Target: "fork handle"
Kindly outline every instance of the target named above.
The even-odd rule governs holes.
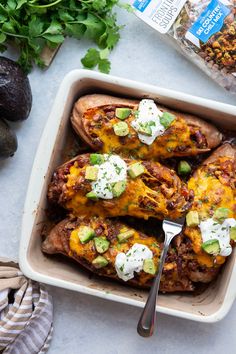
[[[172,237],[165,237],[164,248],[161,255],[158,272],[155,278],[154,279],[151,289],[149,293],[147,301],[144,308],[137,326],[137,331],[140,336],[144,337],[148,337],[152,336],[154,329],[156,314],[156,302],[157,296],[159,289],[162,272],[165,260],[168,250]]]

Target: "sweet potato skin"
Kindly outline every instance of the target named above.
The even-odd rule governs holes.
[[[99,129],[95,128],[97,120],[104,114],[103,109],[107,110],[118,107],[127,107],[134,111],[138,109],[139,101],[120,98],[99,94],[95,94],[82,97],[75,103],[71,118],[73,128],[92,149],[110,153],[112,148],[114,152],[129,156],[138,157],[144,159],[154,159],[167,158],[175,156],[190,156],[209,151],[220,144],[222,137],[221,133],[212,125],[193,115],[175,111],[160,105],[156,105],[160,110],[169,112],[173,114],[177,117],[177,123],[168,128],[163,135],[158,137],[151,146],[147,147],[139,141],[138,137],[135,131],[131,128],[130,123],[133,117],[126,120],[129,126],[131,133],[130,137],[117,138],[112,129],[112,124],[119,120],[113,117],[104,119],[100,119],[101,125],[98,120]],[[191,140],[194,134],[194,139],[199,140],[198,143]]]
[[[120,251],[126,251],[136,242],[148,245],[153,252],[156,263],[157,263],[160,253],[160,249],[154,237],[149,237],[142,233],[135,232],[135,240],[128,240],[127,243],[121,244],[118,248],[118,243],[116,237],[121,229],[132,230],[120,222],[101,218],[95,218],[79,217],[74,219],[69,218],[62,221],[53,228],[42,244],[42,251],[49,254],[60,253],[75,259],[82,266],[96,274],[120,280],[119,279],[114,268],[114,262],[116,254]],[[74,230],[78,230],[81,225],[84,225],[95,228],[96,236],[105,236],[111,243],[110,249],[103,255],[109,260],[109,264],[106,268],[96,269],[92,264],[92,260],[98,256],[94,244],[92,240],[83,245],[78,242],[78,248],[73,249],[73,243],[70,242],[71,235]],[[143,286],[147,286],[148,280],[150,286],[150,280],[153,277],[142,272],[142,274],[129,282],[130,284]]]
[[[208,165],[215,162],[221,157],[227,157],[232,160],[235,165],[236,161],[236,146],[232,146],[231,144],[227,143],[225,143],[218,148],[204,161],[202,165]]]
[[[126,242],[128,243],[119,244],[116,237],[120,230],[124,228],[128,229],[132,229],[116,220],[111,220],[99,218],[92,218],[79,217],[77,218],[68,218],[62,221],[53,228],[42,244],[42,251],[47,254],[53,254],[60,253],[75,260],[78,264],[97,275],[114,279],[124,283],[121,279],[117,276],[114,265],[116,255],[120,252],[127,252],[130,247],[135,243],[140,243],[149,247],[152,251],[154,256],[153,260],[157,265],[159,260],[162,246],[155,237],[148,236],[134,229],[135,235]],[[194,281],[201,281],[206,283],[210,281],[217,275],[219,268],[213,267],[210,269],[202,268],[197,265],[192,251],[190,242],[182,237],[176,251],[176,246],[175,242],[170,248],[167,256],[165,265],[161,282],[161,291],[165,292],[188,291],[193,291],[195,287]],[[97,270],[92,264],[92,260],[98,255],[94,246],[93,240],[81,246],[78,239],[78,248],[73,249],[74,245],[71,241],[73,233],[79,229],[80,225],[86,225],[94,228],[97,236],[105,236],[110,242],[110,249],[102,255],[109,261],[108,266]],[[134,278],[125,283],[137,287],[146,288],[150,288],[154,276],[141,271],[140,273],[136,273]]]
[[[161,220],[165,217],[179,218],[189,207],[193,197],[193,193],[187,189],[185,183],[181,181],[174,171],[156,162],[144,161],[142,163],[146,171],[140,176],[134,179],[127,177],[126,191],[119,197],[108,200],[100,199],[96,201],[89,200],[85,195],[91,191],[91,183],[84,178],[86,167],[90,165],[90,153],[78,156],[59,167],[54,173],[48,191],[48,198],[50,202],[59,204],[70,211],[75,215],[94,215],[106,217],[115,217],[128,215],[147,219],[151,216]],[[135,163],[135,160],[125,159],[127,165]]]
[[[212,217],[215,208],[222,207],[228,207],[231,211],[230,217],[236,218],[236,148],[228,144],[224,144],[212,153],[195,172],[188,182],[189,189],[193,189],[195,193],[193,204],[190,210],[197,210],[201,217]],[[167,257],[163,280],[161,286],[161,291],[167,292],[186,291],[193,291],[195,283],[209,283],[216,277],[222,265],[225,261],[227,257],[207,255],[201,248],[202,241],[200,231],[198,227],[192,228],[185,226],[183,233],[176,238],[173,242],[175,249],[174,254],[171,247]],[[119,280],[114,272],[107,274],[94,268],[91,264],[91,259],[86,259],[79,254],[72,252],[68,240],[68,234],[65,234],[65,229],[71,232],[80,222],[83,218],[77,218],[76,224],[73,220],[69,219],[63,221],[53,229],[43,244],[42,249],[46,254],[61,253],[74,259],[85,268],[99,275]],[[144,288],[148,288],[151,284],[151,278],[147,281],[141,280],[138,276],[128,282],[128,284]],[[118,231],[114,226],[111,232],[111,241],[116,236]],[[150,239],[148,242],[158,243],[142,233],[142,240]],[[91,218],[88,216],[86,223],[91,224]],[[116,225],[116,221],[112,221],[113,226]],[[183,262],[183,259],[187,260],[187,264]],[[178,278],[176,282],[176,270]],[[105,223],[111,222],[106,219]],[[160,250],[162,246],[160,243]]]
[[[193,203],[190,209],[198,212],[200,220],[212,217],[216,209],[221,207],[228,208],[230,211],[229,217],[236,218],[236,148],[227,143],[221,146],[212,153],[194,173],[188,182],[188,188],[193,189],[195,194]],[[207,254],[201,249],[202,240],[200,230],[198,227],[186,227],[184,231],[185,235],[192,240],[194,250],[200,263],[212,267],[214,263],[219,265],[224,263],[226,258],[222,256],[218,256],[214,257]]]
[[[108,105],[113,105],[123,107],[128,107],[132,109],[137,109],[138,105],[138,101],[130,100],[126,99],[122,99],[106,95],[92,94],[94,95],[87,95],[82,97],[75,103],[71,118],[71,122],[73,127],[77,134],[81,136],[81,137],[92,149],[97,150],[96,146],[91,139],[84,124],[83,117],[84,114],[87,110],[101,106]]]

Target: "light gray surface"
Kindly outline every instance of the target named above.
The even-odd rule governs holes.
[[[236,343],[236,303],[232,308],[228,316],[220,322],[215,324],[201,324],[162,315],[158,315],[158,328],[152,339],[140,339],[136,333],[136,326],[140,313],[140,309],[95,298],[52,287],[50,291],[54,297],[55,315],[55,330],[49,354],[75,354],[80,353],[87,354],[94,353],[102,354],[173,353],[198,353],[231,354],[235,353]],[[0,255],[10,257],[17,258],[21,226],[21,221],[27,186],[36,149],[60,82],[66,73],[73,69],[81,68],[80,58],[84,55],[89,43],[72,40],[67,40],[60,50],[51,67],[45,73],[35,68],[30,75],[34,101],[30,117],[26,122],[14,124],[14,128],[17,133],[19,145],[17,152],[13,158],[0,163],[0,213],[1,217],[0,230]],[[221,101],[227,103],[236,104],[236,98],[219,87],[199,70],[185,59],[173,49],[160,40],[156,32],[131,15],[119,10],[120,23],[127,23],[126,27],[122,32],[121,40],[111,56],[112,62],[111,74],[165,87]]]

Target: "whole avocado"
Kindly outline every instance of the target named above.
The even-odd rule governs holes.
[[[20,121],[26,119],[29,115],[31,109],[32,103],[32,96],[30,84],[28,78],[17,63],[5,57],[0,56],[0,116],[7,120],[14,121]]]
[[[17,143],[17,139],[15,134],[10,128],[6,122],[1,119],[0,120],[0,159],[4,159],[14,155],[14,154],[17,149],[18,144]]]

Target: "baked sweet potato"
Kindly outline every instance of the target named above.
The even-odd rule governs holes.
[[[199,216],[199,221],[212,218],[216,210],[220,208],[225,208],[228,212],[228,218],[236,218],[236,149],[229,144],[225,144],[218,148],[195,172],[188,182],[188,188],[193,190],[195,195],[193,204],[189,211],[197,211]],[[198,263],[210,267],[214,265],[219,265],[225,263],[225,257],[220,255],[210,255],[202,250],[202,238],[199,226],[193,227],[186,227],[184,233],[192,242]]]
[[[219,145],[222,139],[221,133],[212,125],[204,121],[196,116],[172,110],[163,106],[157,105],[158,109],[164,112],[171,113],[174,120],[161,135],[157,136],[152,145],[147,145],[140,141],[138,133],[131,125],[136,117],[139,104],[138,101],[98,94],[83,96],[75,103],[71,119],[72,125],[74,129],[93,150],[105,153],[111,153],[121,154],[124,156],[145,159],[162,159],[177,156],[190,156],[206,152]],[[124,121],[128,126],[128,133],[124,136],[117,136],[114,130],[114,125],[122,121],[116,115],[116,108],[126,108],[130,109],[130,113]]]
[[[143,173],[136,178],[130,177],[128,172],[125,183],[125,188],[122,194],[115,196],[110,199],[103,199],[99,198],[91,199],[89,198],[92,187],[91,181],[86,179],[87,167],[92,166],[91,159],[94,154],[84,154],[76,157],[58,168],[53,175],[48,191],[48,198],[50,202],[58,204],[70,211],[75,215],[81,215],[111,217],[128,215],[146,219],[152,216],[158,219],[163,219],[167,217],[175,219],[181,216],[190,206],[193,197],[193,193],[187,189],[185,183],[180,180],[173,170],[171,170],[157,162],[143,161],[138,161],[127,159],[122,160],[126,165],[129,171],[134,164],[142,165]],[[110,172],[109,170],[104,173],[109,177]],[[115,156],[113,155],[98,155],[101,156]],[[116,166],[118,170],[121,168]]]
[[[88,218],[83,217],[65,219],[53,228],[42,244],[42,251],[48,254],[55,254],[60,253],[74,259],[82,266],[96,274],[118,280],[123,281],[118,275],[115,266],[116,256],[120,253],[127,253],[136,244],[146,246],[152,251],[155,270],[157,269],[162,246],[155,237],[148,236],[127,226],[115,220],[104,219],[99,217]],[[160,288],[162,292],[189,291],[193,291],[195,287],[194,282],[194,277],[202,278],[202,282],[209,282],[215,277],[218,271],[219,267],[209,268],[197,266],[194,254],[191,247],[191,242],[187,239],[182,238],[178,245],[173,244],[169,250],[163,272]],[[134,271],[134,277],[128,280],[126,283],[144,288],[150,287],[154,275],[142,270],[138,272]],[[79,236],[84,227],[88,227],[95,231],[93,237],[85,243],[81,243]],[[107,246],[103,250],[98,252],[96,240],[101,238],[106,242]],[[125,232],[131,232],[131,236],[123,242],[118,241],[119,235]],[[106,260],[105,264],[97,264],[94,260],[101,256]],[[195,269],[193,269],[193,261]]]

